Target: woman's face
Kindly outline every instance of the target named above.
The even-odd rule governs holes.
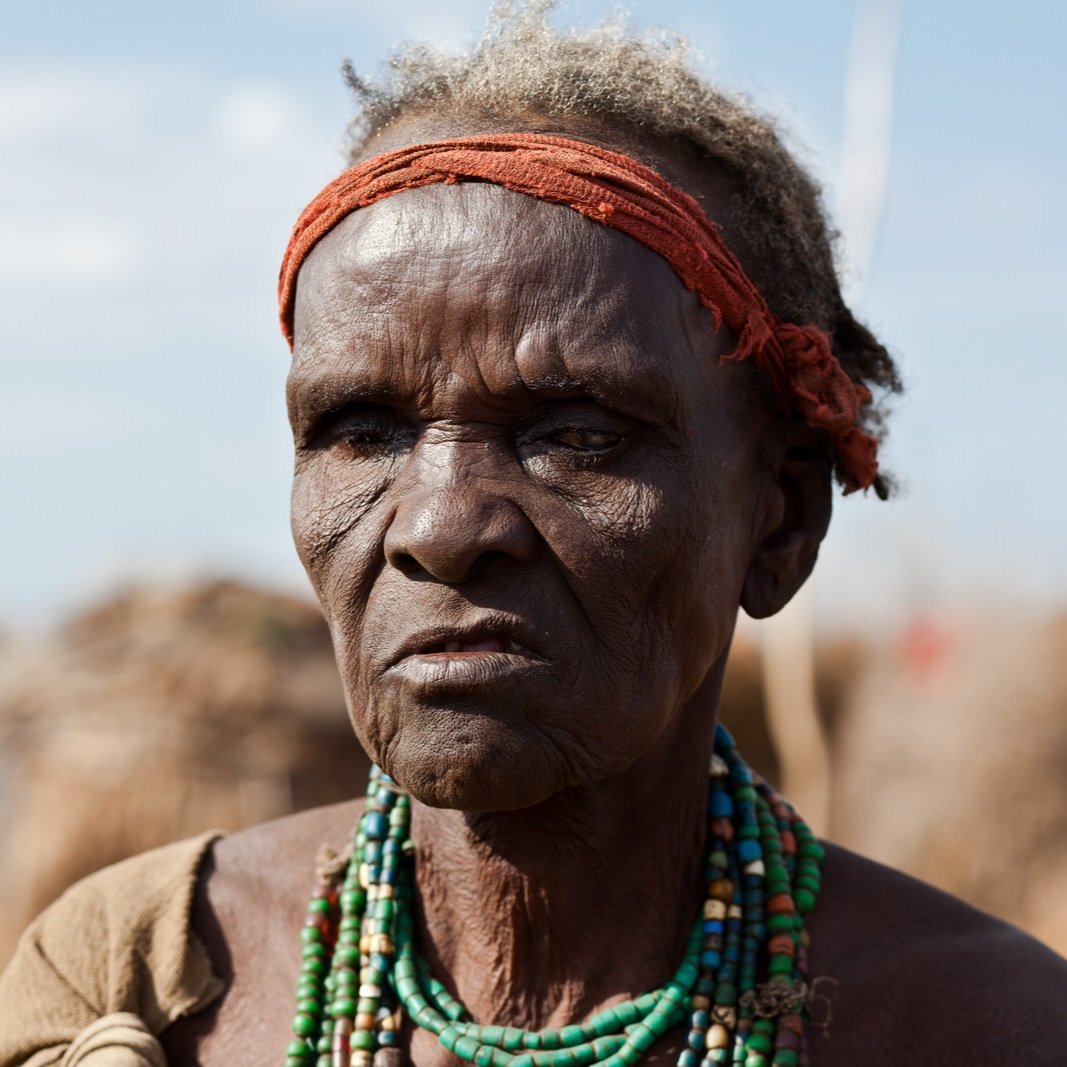
[[[467,184],[411,190],[350,215],[318,244],[300,271],[289,404],[296,445],[292,524],[298,549],[327,614],[355,731],[373,759],[423,802],[473,811],[529,807],[564,789],[614,777],[669,739],[729,641],[745,575],[757,543],[766,474],[758,456],[766,419],[750,367],[718,359],[726,340],[662,259],[628,237],[555,206],[492,186]]]

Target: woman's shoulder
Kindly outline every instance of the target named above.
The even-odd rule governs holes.
[[[192,928],[209,953],[213,967],[225,988],[225,994],[202,1011],[171,1026],[161,1040],[171,1063],[249,1063],[287,1045],[299,959],[299,934],[320,867],[346,855],[363,802],[352,801],[292,815],[220,839],[203,864],[191,915]]]
[[[259,926],[245,921],[253,911],[262,919],[267,915],[282,917],[282,922],[290,922],[295,909],[302,911],[324,865],[346,858],[363,803],[361,799],[313,809],[276,819],[226,836],[217,841],[203,864],[193,911],[194,927],[213,941],[235,939],[245,930]]]
[[[865,1048],[898,1049],[902,1058],[915,1058],[929,1065],[975,1062],[1060,1063],[1067,1036],[1067,961],[1025,933],[915,878],[828,844],[821,896],[811,919],[813,1007],[815,1049],[825,1043],[835,1045],[834,1062],[859,1062]]]
[[[342,856],[350,845],[363,802],[361,798],[327,806],[311,809],[254,826],[226,836],[217,841],[208,860],[205,881],[213,883],[216,891],[222,891],[232,886],[243,894],[250,892],[262,893],[285,888],[293,878],[310,887],[314,879],[317,867],[331,852]]]

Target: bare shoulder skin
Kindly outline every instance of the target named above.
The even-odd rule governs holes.
[[[258,826],[218,840],[204,862],[192,914],[192,928],[205,944],[215,971],[228,987],[222,998],[207,1009],[172,1025],[161,1038],[170,1065],[277,1063],[289,1040],[299,957],[299,931],[304,921],[306,905],[315,884],[317,858],[323,844],[341,852],[349,843],[363,803],[358,801],[316,809]]]
[[[822,893],[811,923],[811,974],[817,996],[811,1017],[823,1025],[812,1028],[813,1063],[872,1064],[914,1062],[934,1067],[961,1064],[1063,1064],[1067,1047],[1067,961],[1021,931],[922,882],[836,846],[828,845]]]

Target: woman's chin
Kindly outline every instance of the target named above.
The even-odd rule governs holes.
[[[384,758],[383,768],[412,798],[429,807],[453,809],[473,813],[517,810],[536,806],[570,785],[559,773],[559,767],[551,767],[540,752],[507,751],[513,747],[483,743],[460,745],[419,745],[412,753],[402,744],[394,746]]]
[[[483,764],[479,761],[471,764],[450,763],[439,765],[433,763],[399,767],[393,776],[411,797],[429,807],[452,809],[473,813],[517,810],[535,806],[547,800],[556,790],[547,783],[544,777],[524,774],[516,771],[508,775],[503,767]]]

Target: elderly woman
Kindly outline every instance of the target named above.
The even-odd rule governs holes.
[[[301,215],[282,268],[280,317],[294,354],[288,400],[297,451],[292,520],[297,547],[329,620],[354,729],[376,765],[364,803],[311,812],[228,837],[208,836],[135,859],[81,883],[30,929],[0,988],[3,1065],[239,1064],[528,1067],[653,1064],[1062,1063],[1067,1035],[1067,964],[1021,934],[913,880],[816,841],[789,805],[749,773],[715,715],[738,607],[759,618],[780,610],[810,574],[831,514],[831,483],[888,493],[876,460],[879,414],[871,393],[899,388],[891,359],[842,303],[817,192],[765,122],[697,80],[673,51],[606,34],[557,38],[534,16],[511,19],[462,62],[408,52],[384,89],[351,78],[364,103],[348,169]],[[315,861],[322,844],[352,837],[352,852]]]

